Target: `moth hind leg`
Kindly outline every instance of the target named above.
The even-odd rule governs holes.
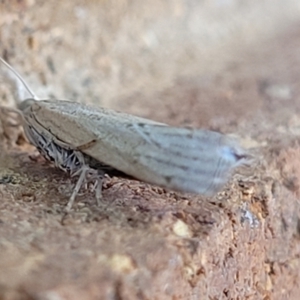
[[[79,176],[79,177],[76,184],[68,203],[66,207],[66,211],[68,212],[71,210],[74,203],[76,197],[79,193],[80,189],[84,184],[89,182],[94,181],[94,183],[92,189],[93,193],[95,190],[95,195],[98,207],[99,206],[100,206],[102,198],[102,190],[104,175],[104,173],[94,172],[95,170],[91,169],[88,165],[83,165],[79,170],[72,174],[72,176],[80,175]]]
[[[95,194],[97,206],[101,206],[102,196],[102,192],[104,177],[104,173],[102,177],[102,175],[98,175],[95,179],[92,189],[92,191],[95,191]]]
[[[70,198],[65,209],[68,212],[72,209],[75,199],[79,192],[79,191],[83,184],[86,179],[87,171],[90,169],[86,166],[83,166],[82,168],[72,175],[76,175],[80,174],[79,178],[78,179],[74,189]]]

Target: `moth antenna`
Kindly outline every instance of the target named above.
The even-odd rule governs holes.
[[[14,74],[23,85],[27,91],[31,96],[34,100],[39,100],[39,99],[28,85],[19,73],[11,66],[2,58],[0,56],[0,61]]]

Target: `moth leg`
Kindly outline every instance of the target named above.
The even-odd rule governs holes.
[[[102,188],[103,180],[104,179],[100,178],[96,181],[97,183],[97,185],[95,193],[96,198],[97,206],[100,206],[102,198]]]
[[[103,186],[104,176],[99,176],[96,180],[96,185],[95,194],[97,205],[98,206],[102,205],[101,204],[102,196],[102,190]]]
[[[78,194],[81,187],[83,183],[86,179],[86,174],[89,169],[88,167],[84,166],[83,167],[73,174],[72,176],[78,175],[80,172],[80,175],[75,187],[70,198],[68,203],[66,207],[66,210],[68,213],[71,209],[74,203],[75,199]]]
[[[94,180],[94,185],[93,183],[92,191],[95,191],[95,195],[97,204],[97,206],[101,206],[102,196],[102,191],[104,179],[105,174],[104,172],[100,174],[97,172],[94,177],[90,179],[93,180]]]

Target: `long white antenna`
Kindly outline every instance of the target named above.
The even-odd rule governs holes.
[[[2,58],[0,56],[0,61],[17,77],[21,82],[27,91],[32,97],[35,100],[39,100],[39,99],[27,84],[19,73],[12,67]]]

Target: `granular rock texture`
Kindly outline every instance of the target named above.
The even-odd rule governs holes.
[[[1,110],[0,117],[0,300],[107,299],[299,299],[300,289],[300,141],[300,91],[299,34],[300,14],[298,1],[206,1],[157,0],[153,1],[44,1],[36,0],[6,1],[0,2],[0,54],[20,73],[40,98],[67,99],[111,108],[174,125],[208,128],[238,137],[243,145],[258,159],[249,167],[239,169],[225,188],[213,198],[176,193],[134,180],[113,177],[105,182],[102,205],[96,206],[94,193],[83,190],[70,213],[63,212],[76,180],[44,161],[26,141],[16,115]],[[0,105],[15,107],[17,102],[29,96],[2,65],[0,71]]]

